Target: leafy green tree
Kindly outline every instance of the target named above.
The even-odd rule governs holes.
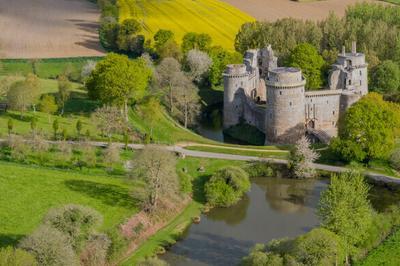
[[[86,83],[89,95],[92,99],[100,100],[103,104],[111,104],[123,108],[124,117],[128,121],[128,104],[139,100],[143,98],[151,75],[151,71],[146,64],[145,60],[141,58],[134,60],[130,60],[127,56],[110,53],[101,61],[97,64],[95,69],[89,77]]]
[[[155,44],[154,45],[156,49],[161,46],[162,46],[167,42],[174,39],[174,34],[172,31],[168,30],[161,29],[157,31],[153,38],[155,42]]]
[[[36,116],[33,116],[31,119],[30,125],[33,135],[35,136],[36,134],[38,119]]]
[[[374,93],[370,93],[352,106],[347,111],[339,122],[339,134],[338,138],[332,140],[331,144],[331,148],[340,155],[344,159],[350,161],[354,160],[362,162],[367,162],[373,159],[383,159],[387,158],[395,143],[395,137],[400,126],[398,108],[393,104],[384,101],[381,95]]]
[[[208,203],[214,206],[227,207],[232,205],[239,201],[245,192],[246,192],[250,189],[250,185],[249,176],[242,168],[233,166],[229,166],[221,169],[216,172],[205,185],[205,192]]]
[[[57,139],[57,135],[59,128],[59,122],[57,118],[53,121],[52,128],[53,126],[54,138],[55,139]]]
[[[118,30],[117,43],[119,50],[126,52],[132,52],[136,55],[140,55],[143,51],[144,39],[143,35],[138,35],[142,28],[140,23],[134,19],[125,19],[119,26]]]
[[[334,12],[330,12],[328,17],[324,20],[320,22],[320,26],[322,31],[321,50],[340,50],[344,43],[343,39],[345,34],[345,25],[344,20],[337,16]]]
[[[318,89],[322,87],[323,81],[322,77],[323,69],[325,63],[321,55],[319,55],[318,50],[314,46],[304,43],[297,46],[290,55],[288,60],[288,64],[293,67],[296,67],[301,69],[306,79],[306,89]]]
[[[154,97],[148,97],[140,106],[141,115],[145,122],[146,121],[147,121],[150,128],[149,137],[153,139],[153,130],[156,123],[161,120],[163,114],[162,113],[162,108],[158,99]]]
[[[211,46],[212,40],[211,36],[207,34],[201,34],[192,32],[188,32],[190,33],[185,34],[182,40],[181,48],[183,53],[185,54],[189,51],[195,49],[202,51],[207,51],[209,50]]]
[[[154,36],[154,40],[155,42],[154,47],[160,59],[162,59],[170,57],[180,60],[181,56],[181,52],[179,47],[174,38],[174,34],[172,31],[160,29]]]
[[[102,45],[105,49],[109,50],[114,51],[118,49],[117,41],[119,29],[119,25],[115,18],[111,17],[106,17],[101,19],[101,22],[99,32],[99,38]]]
[[[372,77],[372,88],[373,90],[386,95],[390,95],[398,93],[400,88],[400,69],[397,64],[390,60],[386,60],[379,64],[373,72]]]
[[[82,121],[79,119],[78,120],[76,123],[76,129],[79,137],[81,135],[81,131],[83,127]]]
[[[14,127],[14,123],[12,119],[10,117],[7,122],[8,135],[10,136],[12,132]]]
[[[348,257],[351,253],[355,245],[359,243],[366,237],[366,233],[371,225],[373,210],[368,199],[369,187],[360,173],[354,172],[347,172],[339,175],[332,175],[330,184],[327,190],[322,192],[318,208],[318,214],[320,218],[322,227],[334,232],[344,240],[344,248],[346,256],[346,262],[349,262]]]
[[[43,96],[39,103],[39,110],[44,113],[47,113],[49,122],[50,122],[50,115],[56,113],[58,109],[58,105],[56,103],[54,96],[46,94],[46,95]]]
[[[209,55],[212,60],[212,64],[209,70],[209,80],[210,84],[214,87],[218,86],[222,84],[222,75],[226,68],[227,64],[236,64],[242,62],[242,55],[236,52],[230,52],[224,49],[220,46],[214,46],[209,50]]]
[[[32,74],[28,74],[24,80],[13,83],[7,93],[7,102],[11,109],[16,110],[22,112],[27,111],[29,107],[33,107],[33,110],[36,111],[36,104],[39,98],[40,94],[40,84],[37,76]]]
[[[10,246],[8,246],[8,247],[0,249],[0,265],[3,266],[34,266],[38,265],[36,261],[34,256],[27,252],[21,249],[16,249]]]
[[[58,101],[62,116],[64,113],[65,104],[69,98],[71,93],[72,85],[68,79],[66,75],[60,75],[58,78]]]

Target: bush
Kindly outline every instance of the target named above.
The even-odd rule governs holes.
[[[395,169],[398,171],[400,171],[400,149],[396,149],[391,155],[389,161],[390,161],[390,165]]]
[[[108,235],[101,234],[97,235],[94,235],[90,236],[85,248],[80,257],[81,257],[81,263],[85,266],[101,266],[106,265],[107,252],[109,247],[110,247],[111,242],[107,236]]]
[[[169,265],[169,264],[162,260],[156,257],[150,257],[152,258],[148,258],[137,263],[137,266],[165,266]]]
[[[79,265],[77,258],[72,247],[70,238],[66,235],[59,231],[49,226],[42,226],[33,233],[33,234],[23,239],[20,243],[20,247],[34,255],[39,265],[44,266],[52,266],[56,265],[61,266],[70,266]]]
[[[33,255],[23,250],[19,249],[13,249],[15,248],[9,246],[0,250],[0,265],[3,266],[34,266],[38,265]]]
[[[262,265],[277,266],[284,265],[282,257],[280,255],[272,253],[266,251],[266,246],[262,244],[256,244],[251,250],[249,255],[243,258],[241,264],[241,265],[246,266],[257,266]]]
[[[255,161],[250,163],[245,166],[244,170],[248,173],[250,178],[257,177],[271,177],[275,176],[275,172],[272,166],[267,162],[259,162]]]
[[[53,209],[49,211],[44,220],[44,224],[54,228],[67,235],[71,240],[73,246],[75,250],[79,250],[88,239],[90,234],[93,233],[94,229],[102,223],[102,216],[96,211],[88,207],[73,204],[69,204],[62,207]]]
[[[238,167],[230,166],[225,168],[221,169],[215,173],[205,185],[205,192],[207,200],[210,205],[215,206],[227,207],[232,205],[239,201],[243,194],[249,190],[251,185],[248,174],[242,169]]]
[[[27,146],[24,139],[21,136],[17,135],[10,135],[8,139],[7,144],[11,151],[11,158],[15,160],[24,160],[27,154]]]

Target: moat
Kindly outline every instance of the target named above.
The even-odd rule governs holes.
[[[321,192],[327,188],[329,180],[298,180],[282,178],[254,178],[251,190],[238,204],[229,208],[217,208],[202,216],[200,224],[192,224],[185,232],[181,240],[170,249],[162,258],[172,265],[182,266],[187,265],[237,265],[243,256],[247,255],[250,248],[257,243],[264,243],[276,238],[293,237],[308,232],[314,227],[318,226],[319,222],[315,212]],[[400,200],[400,195],[380,187],[375,187],[371,192],[371,200],[375,208],[380,210]],[[378,203],[374,200],[379,198]]]

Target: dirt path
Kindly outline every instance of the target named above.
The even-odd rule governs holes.
[[[314,20],[321,20],[324,18],[332,11],[341,16],[343,16],[348,5],[353,5],[358,2],[363,2],[360,0],[330,0],[306,2],[299,2],[288,0],[222,0],[222,1],[230,4],[246,12],[259,20],[264,20],[273,21],[281,18],[290,17]],[[379,2],[374,0],[365,0],[365,2]]]
[[[0,0],[0,58],[39,58],[62,57],[95,56],[99,56],[105,54],[99,43],[97,30],[98,30],[99,11],[96,5],[88,0]]]

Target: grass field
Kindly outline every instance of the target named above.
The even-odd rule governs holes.
[[[380,245],[375,249],[371,251],[363,262],[356,265],[360,266],[375,266],[380,265],[391,266],[395,266],[399,265],[400,255],[400,228],[399,228]]]
[[[70,203],[80,204],[89,206],[97,210],[103,215],[104,219],[102,230],[107,230],[115,226],[131,215],[137,210],[134,202],[129,195],[129,184],[122,178],[98,175],[87,175],[80,172],[55,170],[26,166],[10,163],[0,162],[0,246],[15,244],[22,237],[32,232],[39,224],[44,216],[50,208],[59,206]]]
[[[120,20],[122,21],[128,18],[136,18],[142,23],[146,37],[151,38],[160,29],[172,30],[175,34],[176,40],[180,42],[184,34],[188,32],[207,33],[211,36],[215,45],[220,45],[229,49],[233,49],[234,40],[239,28],[244,23],[255,19],[238,9],[220,1],[212,0],[168,0],[118,0],[119,12]]]

